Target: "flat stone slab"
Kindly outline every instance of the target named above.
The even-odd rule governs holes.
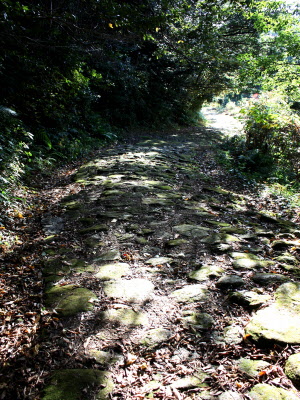
[[[142,200],[142,204],[146,205],[159,206],[169,206],[173,204],[173,202],[171,199],[165,198],[145,198]]]
[[[155,266],[170,263],[174,260],[173,259],[169,257],[154,257],[152,258],[147,260],[145,263],[148,264]]]
[[[83,260],[77,259],[63,260],[54,258],[49,260],[45,262],[43,270],[43,276],[52,276],[53,279],[46,279],[49,281],[53,280],[54,281],[59,280],[63,276],[68,274],[72,272],[82,273],[89,272],[95,272],[95,267],[94,267]]]
[[[209,375],[203,372],[199,372],[199,373],[193,376],[190,376],[176,380],[171,384],[171,387],[173,387],[177,389],[190,389],[200,387],[204,387],[206,386],[204,382],[209,376]]]
[[[216,265],[203,265],[200,269],[193,271],[188,275],[190,279],[193,279],[199,281],[205,281],[212,277],[216,277],[221,275],[224,271],[222,268]]]
[[[239,304],[251,306],[255,307],[263,304],[272,300],[271,296],[267,294],[260,294],[254,291],[249,291],[243,290],[245,291],[236,291],[231,293],[230,295],[230,299],[235,302]]]
[[[299,400],[299,398],[296,394],[291,391],[290,391],[267,384],[256,384],[249,393],[251,400]]]
[[[292,246],[297,247],[299,247],[300,245],[299,240],[291,240],[279,239],[272,242],[272,248],[275,250],[281,249],[285,249]]]
[[[281,263],[284,263],[294,265],[298,263],[298,259],[290,254],[283,254],[275,258],[275,260]]]
[[[151,300],[154,287],[153,283],[145,279],[138,279],[126,280],[122,280],[110,281],[105,283],[103,289],[107,297],[121,299],[125,301],[136,303],[143,303],[147,301]]]
[[[141,312],[137,312],[130,309],[124,308],[120,308],[122,309],[111,309],[106,311],[102,313],[102,315],[104,322],[110,322],[115,323],[119,325],[130,326],[140,326],[140,325],[144,326],[148,325],[148,319],[147,315]]]
[[[199,284],[196,284],[192,285],[188,285],[183,287],[183,288],[173,291],[169,296],[178,302],[186,302],[188,303],[206,299],[208,294],[208,290],[203,285]]]
[[[258,260],[260,260],[260,258],[256,255],[252,253],[240,252],[231,252],[229,255],[236,260],[241,259]]]
[[[84,391],[93,390],[96,386],[101,387],[96,396],[97,400],[104,400],[108,399],[114,388],[114,384],[110,372],[88,369],[66,369],[62,370],[59,370],[53,373],[51,378],[50,385],[45,388],[42,400],[81,400]]]
[[[95,232],[107,232],[108,230],[108,226],[103,224],[97,224],[90,227],[85,228],[80,230],[79,233],[83,234]]]
[[[223,333],[222,338],[225,343],[230,345],[237,344],[241,343],[243,341],[244,333],[245,333],[243,329],[238,325],[234,325],[235,324],[225,327]]]
[[[235,275],[224,275],[216,282],[216,286],[221,289],[236,288],[243,286],[245,283],[243,279],[239,276]]]
[[[218,396],[218,400],[242,400],[245,398],[242,395],[237,392],[231,391],[227,391]],[[212,398],[211,398],[212,400],[214,399]]]
[[[185,224],[181,224],[183,225],[174,226],[173,228],[174,232],[178,233],[184,236],[191,237],[199,238],[203,238],[209,235],[211,231],[209,228],[203,227],[197,225]]]
[[[258,311],[252,318],[246,327],[246,333],[252,336],[256,340],[261,338],[294,344],[300,344],[300,283],[295,283],[289,282],[282,285],[276,290],[275,294],[276,302],[267,307]]]
[[[203,330],[211,329],[214,324],[214,320],[212,316],[207,313],[199,313],[192,311],[187,311],[185,312],[184,313],[183,322],[187,325],[193,325],[194,327],[198,329]]]
[[[101,261],[111,261],[120,259],[120,252],[117,250],[112,250],[101,254],[94,262]]]
[[[237,361],[237,365],[238,369],[246,375],[253,378],[257,377],[261,371],[270,366],[270,363],[267,362],[263,360],[253,360],[246,358],[242,358]]]
[[[45,296],[45,303],[46,307],[52,308],[56,310],[60,316],[71,316],[76,314],[80,312],[89,311],[93,309],[93,301],[97,299],[97,296],[90,290],[72,285],[66,285],[64,286],[55,286],[46,291]]]
[[[287,378],[291,379],[295,386],[296,385],[299,389],[300,383],[300,353],[296,353],[296,354],[291,355],[288,359],[285,365],[285,374],[289,377]]]
[[[115,352],[105,351],[94,349],[90,349],[88,352],[88,356],[95,359],[99,364],[104,365],[111,365],[121,363],[125,362],[124,361],[124,357],[120,354],[116,354]]]
[[[253,275],[251,279],[256,283],[261,285],[264,286],[270,285],[276,283],[282,283],[286,282],[290,280],[288,276],[280,274],[274,273],[257,273]]]
[[[257,340],[261,338],[293,344],[300,344],[300,315],[285,307],[280,308],[275,303],[264,309],[258,311],[252,318],[246,327],[246,333],[252,336],[253,339]]]
[[[233,267],[236,269],[246,269],[265,268],[275,264],[275,262],[270,260],[258,260],[247,258],[240,258],[234,261],[233,262]]]
[[[146,332],[146,334],[140,341],[141,344],[147,346],[148,348],[152,348],[161,343],[166,341],[172,336],[172,332],[169,330],[161,327],[159,328],[152,329]]]
[[[172,247],[174,247],[187,244],[188,242],[187,240],[183,239],[172,239],[167,242],[167,246]]]
[[[120,262],[116,263],[111,263],[103,265],[98,268],[98,272],[95,275],[95,277],[101,279],[99,280],[104,280],[119,279],[129,274],[130,272],[130,267],[127,263],[123,263]]]

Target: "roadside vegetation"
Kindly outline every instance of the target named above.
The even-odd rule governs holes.
[[[299,158],[300,140],[300,118],[299,111],[291,109],[291,105],[281,93],[271,92],[263,92],[255,98],[244,99],[237,104],[230,102],[225,105],[222,110],[242,120],[244,125],[244,131],[237,135],[229,137],[222,143],[218,153],[218,159],[227,169],[243,179],[267,184],[270,190],[286,196],[299,204],[300,170]]]
[[[21,185],[23,177],[75,159],[117,137],[137,127],[155,129],[167,126],[190,125],[198,122],[198,113],[204,103],[230,92],[254,94],[276,87],[292,102],[299,100],[299,15],[297,7],[282,1],[250,1],[218,2],[209,0],[195,1],[182,1],[164,0],[137,2],[102,1],[56,2],[20,1],[0,0],[0,40],[2,51],[0,58],[0,83],[2,92],[0,112],[1,180],[0,201],[12,201],[15,186]],[[248,110],[247,154],[242,150],[238,162],[246,166],[259,157],[268,145],[262,167],[272,156],[282,166],[289,157],[294,157],[297,140],[290,126],[284,136],[294,142],[286,148],[279,137],[288,108],[280,101],[273,116],[274,103],[268,111],[258,102]],[[273,117],[281,106],[285,117]],[[288,179],[296,179],[297,171],[293,170]],[[262,127],[262,133],[254,133]],[[273,127],[275,137],[271,139]]]

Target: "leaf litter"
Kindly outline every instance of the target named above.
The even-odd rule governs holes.
[[[111,231],[97,236],[101,250],[117,244],[122,260],[131,264],[131,278],[148,276],[155,284],[155,295],[151,302],[144,304],[142,308],[148,315],[150,326],[139,326],[129,329],[117,323],[104,323],[99,317],[107,309],[140,311],[140,307],[122,300],[116,301],[105,296],[99,281],[88,273],[80,272],[59,275],[58,286],[72,284],[95,291],[98,297],[93,311],[81,313],[71,318],[61,318],[55,310],[46,309],[44,303],[45,280],[43,269],[45,259],[52,258],[63,261],[65,266],[70,266],[69,258],[92,260],[94,253],[86,244],[84,235],[78,235],[78,219],[67,220],[63,235],[59,232],[47,239],[41,222],[47,214],[60,216],[63,212],[60,203],[68,195],[82,195],[93,190],[73,180],[80,163],[62,169],[48,178],[36,182],[39,194],[29,189],[23,193],[24,201],[18,210],[10,210],[1,221],[1,233],[5,234],[1,246],[1,329],[0,352],[2,367],[0,377],[0,399],[41,399],[44,388],[53,371],[66,368],[103,369],[104,365],[88,353],[93,348],[119,357],[117,362],[107,366],[113,373],[115,387],[111,399],[198,399],[208,394],[214,398],[228,390],[240,393],[246,400],[248,391],[257,383],[267,383],[286,389],[296,389],[284,373],[284,364],[289,355],[300,351],[300,346],[275,343],[258,344],[245,334],[239,343],[232,344],[220,339],[225,328],[236,321],[242,329],[251,318],[252,309],[230,302],[227,290],[223,291],[215,287],[216,277],[207,282],[209,300],[181,304],[170,299],[169,294],[187,284],[187,274],[200,265],[210,264],[226,268],[226,273],[234,273],[228,254],[221,251],[218,243],[207,245],[194,241],[180,244],[178,249],[170,249],[161,238],[161,226],[147,234],[148,248],[138,243],[119,242]],[[207,213],[224,224],[234,225],[252,232],[253,225],[259,222],[265,232],[272,232],[270,240],[262,242],[257,235],[252,241],[230,242],[231,251],[257,252],[270,260],[276,255],[271,246],[279,232],[277,223],[258,214],[261,210],[268,211],[275,219],[281,218],[296,222],[299,210],[289,208],[271,194],[259,197],[257,188],[238,181],[215,163],[212,150],[199,144],[188,173],[177,166],[176,190],[183,190],[184,203],[205,203]],[[203,217],[180,208],[177,213],[161,212],[161,205],[152,205],[153,218],[163,222],[166,230],[184,221],[193,224],[203,224]],[[247,377],[236,367],[236,361],[242,357],[267,361],[271,364],[254,378]],[[214,317],[213,330],[202,330],[183,321],[183,310],[208,313]],[[169,339],[150,349],[139,341],[148,329],[159,325],[170,331]],[[159,255],[173,257],[175,262],[148,266],[146,260]],[[199,128],[178,133],[178,142],[196,134]],[[115,229],[123,233],[124,226],[130,228],[131,220],[122,226],[118,219],[110,219]],[[248,287],[252,287],[251,272],[246,270],[240,273]],[[207,178],[225,191],[207,191]],[[204,374],[199,385],[183,379],[193,377],[200,372]],[[232,192],[239,196],[238,204],[244,211],[232,206]],[[93,400],[97,389],[89,388],[84,395]],[[288,251],[299,260],[299,247],[293,246]],[[289,275],[278,263],[271,270]],[[206,227],[218,233],[220,227],[207,223]],[[274,285],[263,289],[264,294],[273,292]],[[199,169],[203,175],[198,179],[194,169]]]

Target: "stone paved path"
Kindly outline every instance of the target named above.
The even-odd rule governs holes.
[[[300,363],[298,355],[300,342],[300,296],[299,269],[300,229],[295,223],[275,217],[267,207],[267,201],[251,188],[238,184],[215,163],[211,147],[221,136],[210,129],[196,129],[170,133],[163,138],[146,137],[136,144],[120,144],[99,153],[96,157],[80,167],[74,178],[81,187],[79,192],[62,198],[59,215],[49,215],[44,219],[45,245],[44,260],[45,304],[57,327],[45,329],[45,336],[57,350],[57,369],[49,372],[49,381],[42,395],[42,400],[117,399],[173,399],[240,400],[299,399]],[[288,346],[284,361],[279,351]]]

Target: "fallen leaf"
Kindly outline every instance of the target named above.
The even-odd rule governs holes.
[[[127,353],[125,357],[125,365],[127,366],[131,365],[137,360],[137,356],[133,355],[135,354]]]

